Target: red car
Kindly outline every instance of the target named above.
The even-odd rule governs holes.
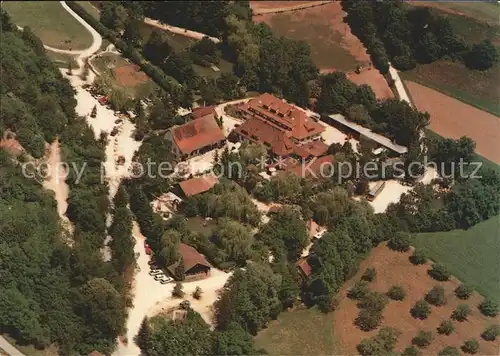
[[[152,251],[152,250],[145,240],[144,245],[145,249],[145,253],[148,255],[151,255]]]

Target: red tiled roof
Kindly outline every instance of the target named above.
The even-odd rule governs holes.
[[[244,136],[250,140],[264,144],[270,150],[277,155],[284,156],[291,154],[295,151],[296,146],[286,134],[286,133],[270,125],[266,122],[254,117],[248,119],[242,124],[239,127],[235,128],[235,132]]]
[[[299,259],[296,264],[297,266],[302,272],[306,277],[309,277],[311,275],[312,271],[311,267],[308,262],[306,257],[303,258]]]
[[[185,272],[188,273],[191,269],[197,265],[201,265],[210,268],[212,268],[211,264],[206,260],[204,256],[199,253],[196,249],[184,243],[180,243],[178,249],[179,254],[182,258]],[[175,269],[179,262],[174,263],[166,268],[173,274],[175,274]]]
[[[311,177],[315,178],[311,171],[314,172],[315,176],[318,177],[321,175],[322,169],[326,174],[328,169],[324,166],[327,166],[334,162],[334,155],[329,155],[325,156],[315,159],[313,163],[304,162],[296,166],[291,167],[285,170],[284,172],[292,173],[299,177],[304,178]]]
[[[201,107],[195,108],[192,110],[192,117],[195,119],[212,114],[213,114],[215,110],[215,106],[209,106],[205,107]]]
[[[255,116],[284,131],[288,131],[290,137],[300,140],[319,134],[324,131],[324,127],[312,119],[308,117],[306,113],[297,107],[286,102],[267,93],[262,94],[262,95],[251,100],[247,104],[242,104],[240,108]],[[279,123],[279,125],[274,123],[263,117],[264,115]],[[256,112],[257,114],[253,113],[252,110]],[[283,127],[278,126],[283,125]]]
[[[172,136],[175,143],[179,148],[182,153],[187,154],[207,146],[215,144],[225,139],[225,137],[212,114],[203,116],[179,126],[173,127],[171,130]]]
[[[205,175],[207,176],[197,177],[180,182],[179,185],[182,190],[186,196],[191,196],[199,194],[205,192],[209,190],[218,183],[217,177],[213,175]]]
[[[300,148],[308,152],[311,156],[315,157],[319,157],[325,154],[328,150],[329,146],[323,142],[319,140],[315,140],[301,146]]]

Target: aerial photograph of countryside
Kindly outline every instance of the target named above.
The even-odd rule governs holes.
[[[107,1],[1,1],[0,12],[0,356],[500,356],[500,1],[416,0],[249,1],[245,0]]]

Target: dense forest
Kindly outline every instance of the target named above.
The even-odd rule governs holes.
[[[28,153],[15,159],[6,151],[0,150],[0,274],[0,330],[14,338],[20,344],[31,344],[40,349],[55,343],[61,355],[87,354],[94,350],[109,353],[113,348],[117,337],[123,330],[125,318],[126,290],[121,268],[131,263],[130,254],[115,246],[111,247],[113,256],[110,262],[104,262],[100,250],[106,234],[105,215],[108,210],[107,186],[100,183],[100,167],[104,157],[104,142],[96,142],[92,131],[83,119],[77,118],[74,110],[76,103],[72,87],[55,66],[45,55],[41,42],[27,27],[21,32],[12,24],[7,14],[2,10],[1,83],[1,102],[0,131],[11,130]],[[21,162],[45,155],[45,142],[52,142],[57,136],[61,142],[65,159],[79,164],[86,162],[88,166],[82,181],[76,185],[74,171],[67,179],[71,190],[69,201],[68,216],[75,227],[74,235],[61,225],[52,193],[42,188],[38,181],[23,176]],[[115,239],[131,237],[122,202],[115,207],[114,214],[126,225],[120,229],[115,222],[111,233]]]
[[[342,0],[343,9],[348,13],[347,20],[353,32],[366,46],[374,64],[383,73],[387,73],[389,66],[389,60],[397,69],[404,70],[412,69],[419,63],[430,63],[445,57],[464,62],[469,68],[483,70],[490,68],[499,57],[494,45],[488,40],[469,46],[464,39],[454,32],[448,19],[432,13],[432,10],[427,7],[409,7],[399,0],[369,2],[361,0]]]

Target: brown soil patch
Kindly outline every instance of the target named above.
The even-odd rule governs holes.
[[[347,77],[354,83],[357,85],[361,85],[366,84],[370,86],[378,99],[383,99],[394,98],[394,94],[389,85],[387,81],[381,73],[376,69],[370,65],[370,67],[364,69],[358,74],[354,72],[346,73]],[[335,69],[324,69],[319,71],[322,74],[332,73],[336,71]]]
[[[409,261],[410,252],[404,253],[394,252],[384,245],[380,245],[374,249],[368,259],[362,262],[359,271],[356,276],[346,283],[340,292],[341,301],[335,312],[335,333],[344,354],[357,354],[356,347],[362,339],[376,335],[379,329],[368,332],[363,332],[354,325],[354,320],[357,316],[359,311],[356,301],[348,299],[346,295],[348,290],[361,276],[367,267],[375,267],[377,275],[374,281],[370,283],[370,289],[384,294],[395,283],[403,286],[407,295],[404,301],[390,301],[384,309],[382,326],[393,327],[401,331],[395,350],[399,353],[411,344],[411,340],[420,330],[431,331],[434,337],[432,343],[426,348],[422,350],[422,354],[429,355],[435,355],[446,346],[452,346],[460,348],[464,341],[470,338],[476,338],[480,344],[479,355],[496,355],[500,346],[500,340],[493,342],[484,341],[480,336],[486,326],[500,321],[500,318],[485,318],[476,307],[483,300],[480,295],[475,293],[466,301],[459,300],[454,295],[453,290],[461,283],[455,279],[445,282],[437,282],[426,274],[431,264],[416,266],[412,265]],[[410,308],[420,299],[436,284],[442,285],[446,292],[448,303],[440,307],[431,306],[432,311],[429,317],[425,320],[414,319],[410,314]],[[438,334],[436,329],[443,320],[448,320],[458,304],[468,304],[472,311],[467,321],[463,322],[454,322],[456,331],[448,336]]]
[[[322,51],[321,55],[333,57],[336,56],[346,56],[338,51],[330,53],[323,47],[338,47],[346,52],[349,57],[341,61],[351,61],[351,70],[356,67],[356,61],[363,66],[368,66],[370,63],[370,59],[363,45],[357,37],[352,34],[349,25],[343,21],[346,14],[342,9],[340,2],[334,2],[323,5],[304,9],[299,11],[289,12],[281,14],[269,14],[254,16],[253,20],[256,22],[264,22],[270,26],[277,34],[296,39],[304,40],[310,44],[313,57],[315,52]],[[320,63],[317,63],[320,69],[331,69],[331,66],[326,67]],[[276,21],[281,17],[284,21]],[[346,70],[343,68],[334,68],[340,70]]]
[[[114,69],[114,74],[117,81],[121,86],[126,87],[133,87],[143,83],[149,80],[149,78],[144,72],[140,71],[140,67],[134,64],[128,64],[130,65],[125,65]]]
[[[481,155],[492,161],[500,164],[500,118],[471,106],[432,89],[416,83],[409,81],[406,84],[414,103],[419,110],[429,112],[431,116],[430,128],[437,133],[445,137],[457,139],[465,135],[471,137],[476,143],[476,151]]]
[[[394,94],[389,86],[388,82],[380,72],[372,67],[362,71],[360,74],[352,73],[348,73],[348,78],[353,82],[358,85],[367,84],[372,88],[378,99],[394,98]]]

